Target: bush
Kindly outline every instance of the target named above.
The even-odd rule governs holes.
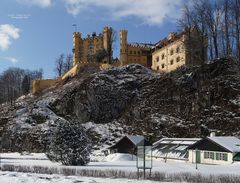
[[[75,165],[73,166],[82,165],[86,165],[90,160],[91,146],[91,142],[87,135],[85,130],[79,123],[75,122],[69,122],[63,121],[65,122],[61,122],[57,125],[56,129],[53,134],[51,139],[51,143],[47,153],[46,154],[48,158],[52,161],[60,162],[64,165]]]

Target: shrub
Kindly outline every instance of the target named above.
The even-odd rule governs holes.
[[[59,122],[52,136],[50,146],[47,153],[46,154],[48,158],[52,161],[60,162],[64,165],[75,165],[73,166],[82,165],[86,165],[90,160],[91,146],[91,142],[86,133],[85,129],[77,122],[71,122],[65,121],[63,122]]]

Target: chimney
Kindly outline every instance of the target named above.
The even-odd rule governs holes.
[[[214,131],[210,133],[210,137],[215,137],[216,135],[216,131],[215,133]]]

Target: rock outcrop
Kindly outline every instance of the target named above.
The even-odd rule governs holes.
[[[102,71],[98,71],[91,68],[84,68],[77,77],[68,79],[57,86],[44,91],[41,96],[37,96],[29,95],[18,99],[13,107],[5,104],[0,107],[0,131],[3,137],[3,144],[4,150],[17,151],[31,151],[40,152],[45,151],[49,143],[49,138],[54,127],[60,121],[77,121],[85,126],[95,142],[95,148],[104,147],[111,144],[124,134],[141,134],[147,136],[153,141],[157,140],[162,137],[202,137],[208,135],[211,130],[217,131],[219,135],[233,135],[240,136],[240,72],[239,63],[230,59],[222,59],[200,67],[187,68],[187,67],[180,68],[176,71],[168,74],[158,74],[140,65],[135,64],[117,68],[112,68]]]

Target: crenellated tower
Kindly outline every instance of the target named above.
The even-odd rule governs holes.
[[[120,59],[121,65],[126,65],[128,60],[126,59],[128,59],[127,56],[127,46],[128,48],[127,44],[128,46],[127,39],[128,31],[126,30],[121,30],[120,33]]]
[[[73,35],[73,66],[76,66],[79,62],[80,64],[80,47],[81,33],[79,32],[74,32]]]

